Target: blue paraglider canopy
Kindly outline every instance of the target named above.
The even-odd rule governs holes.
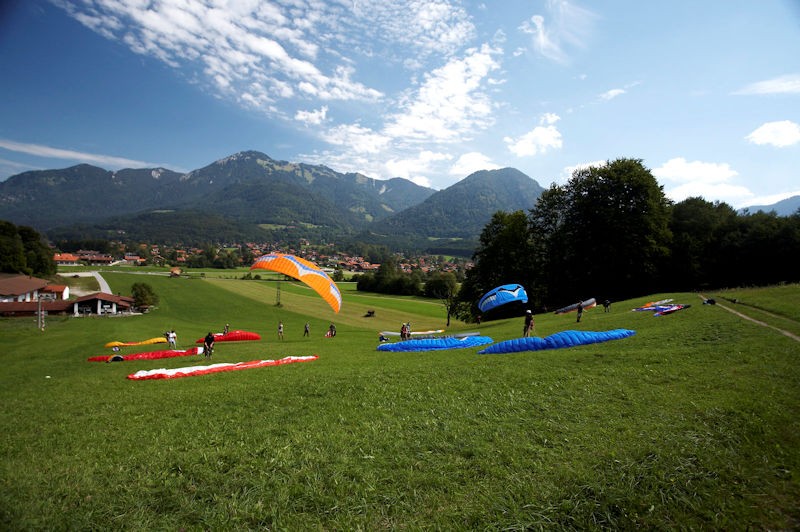
[[[634,335],[636,331],[625,329],[616,329],[607,331],[583,331],[569,330],[559,332],[544,338],[536,337],[526,337],[507,340],[490,346],[478,352],[478,354],[493,354],[512,353],[550,349],[555,349],[572,347],[627,338]]]
[[[377,351],[407,352],[405,351],[424,351],[443,350],[475,347],[493,343],[492,338],[486,336],[470,335],[471,336],[449,337],[419,339],[415,339],[391,343],[383,343],[377,347]]]
[[[528,297],[526,292],[522,285],[518,284],[507,284],[496,287],[485,294],[480,300],[478,304],[480,311],[486,313],[500,306],[512,303],[524,304],[528,302]]]

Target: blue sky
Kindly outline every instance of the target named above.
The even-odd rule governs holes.
[[[276,159],[325,165],[341,172],[358,172],[377,178],[403,177],[440,190],[479,170],[514,166],[545,186],[566,182],[574,168],[623,157],[642,159],[675,202],[694,195],[740,207],[773,202],[800,193],[800,0],[677,0],[672,2],[503,0],[487,1],[423,0],[10,0],[0,5],[0,180],[29,169],[62,168],[85,162],[108,169],[157,167],[189,172],[242,150],[258,150]]]

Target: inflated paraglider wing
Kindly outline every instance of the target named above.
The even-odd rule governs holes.
[[[482,336],[467,336],[463,337],[452,337],[421,339],[415,339],[392,343],[385,343],[378,346],[377,350],[382,351],[397,352],[420,351],[445,350],[452,349],[475,347],[492,343],[493,341],[490,337]]]
[[[327,274],[314,264],[304,259],[288,254],[273,253],[258,257],[250,269],[260,269],[269,270],[284,274],[301,281],[313,289],[338,313],[341,307],[342,301],[341,293],[337,286]]]
[[[617,329],[606,331],[596,332],[571,330],[559,332],[544,338],[535,337],[519,338],[497,343],[478,352],[480,354],[499,354],[571,347],[627,338],[635,334],[635,331],[626,329]]]
[[[556,314],[562,314],[570,312],[576,311],[578,304],[576,303],[560,308],[553,312]],[[597,303],[595,298],[590,298],[583,301],[582,300],[581,305],[584,310],[595,307]]]
[[[485,294],[479,301],[478,306],[481,311],[486,313],[497,307],[508,303],[517,302],[524,304],[529,300],[526,292],[522,285],[516,284],[508,284],[496,287]]]

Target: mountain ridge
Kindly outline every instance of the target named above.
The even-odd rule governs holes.
[[[66,238],[180,239],[182,234],[211,241],[223,237],[271,238],[320,237],[325,240],[358,237],[366,234],[369,239],[418,247],[433,239],[474,241],[496,210],[531,209],[543,189],[536,181],[514,168],[478,171],[439,192],[399,177],[381,181],[358,173],[339,173],[326,166],[276,160],[260,152],[250,150],[236,153],[189,172],[180,173],[164,168],[124,169],[116,172],[85,164],[62,169],[25,172],[0,183],[0,218]]]

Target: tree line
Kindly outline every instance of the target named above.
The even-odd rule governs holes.
[[[29,275],[46,276],[54,275],[56,271],[56,265],[53,259],[53,253],[40,234],[29,226],[18,226],[0,219],[0,271],[7,273],[21,273]]]
[[[543,310],[589,298],[617,300],[658,292],[699,290],[711,288],[776,284],[800,281],[800,269],[789,259],[800,255],[800,211],[786,218],[772,213],[739,213],[726,203],[712,203],[696,197],[675,203],[666,198],[660,185],[641,160],[622,158],[597,166],[577,170],[566,184],[550,186],[530,211],[496,212],[483,230],[473,257],[474,267],[468,271],[458,295],[462,318],[477,314],[475,304],[486,291],[503,284],[518,283],[526,287],[530,307]]]

